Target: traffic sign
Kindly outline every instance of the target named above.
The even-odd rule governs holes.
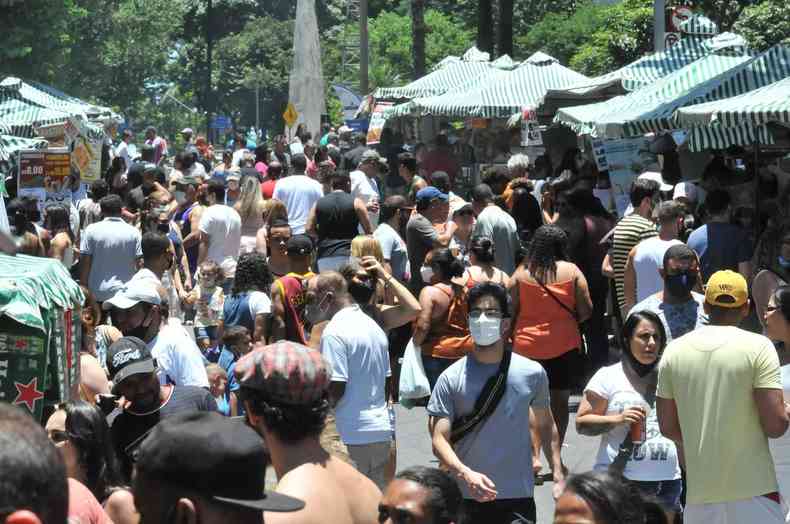
[[[299,115],[294,106],[293,103],[289,102],[283,116],[285,122],[288,127],[293,127],[297,120]]]

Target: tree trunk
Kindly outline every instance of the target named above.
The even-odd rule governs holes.
[[[498,39],[497,52],[498,56],[506,55],[513,56],[513,18],[514,4],[513,0],[499,0],[499,10]]]
[[[425,39],[426,30],[424,16],[425,4],[425,0],[411,0],[412,32],[413,46],[412,44],[413,72],[413,77],[415,80],[422,77],[426,74]]]
[[[477,44],[477,48],[481,51],[487,52],[493,55],[493,17],[492,0],[478,0],[478,21]]]

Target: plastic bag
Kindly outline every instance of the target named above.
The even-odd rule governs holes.
[[[418,399],[430,396],[430,387],[428,379],[423,366],[420,347],[410,340],[405,350],[400,373],[399,388],[399,393],[401,404],[405,407],[409,407],[414,404],[407,401],[411,400]]]

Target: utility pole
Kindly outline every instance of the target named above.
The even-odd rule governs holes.
[[[260,130],[260,118],[259,95],[259,86],[256,82],[255,93],[255,97],[256,125],[255,123],[256,130]]]
[[[666,31],[665,20],[666,0],[654,0],[654,51],[659,52],[665,50],[665,41]]]
[[[360,95],[367,96],[369,91],[368,72],[369,57],[368,36],[368,0],[360,0],[359,14],[360,22]]]
[[[211,121],[214,106],[213,101],[212,78],[213,41],[212,26],[213,0],[207,0],[205,23],[206,51],[206,87],[206,123],[207,137],[210,131]]]

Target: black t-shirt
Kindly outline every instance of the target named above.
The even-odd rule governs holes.
[[[129,191],[127,198],[126,206],[129,211],[136,212],[143,208],[146,198],[152,193],[152,189],[146,189],[141,185]]]
[[[316,204],[316,224],[319,239],[317,247],[317,258],[335,256],[350,256],[351,240],[358,234],[359,220],[354,207],[354,197],[344,192],[332,192],[319,199]]]
[[[173,386],[169,397],[161,407],[154,411],[140,415],[125,411],[117,415],[112,422],[111,429],[111,435],[117,455],[121,464],[121,469],[126,479],[130,478],[133,465],[133,459],[139,446],[148,434],[160,420],[179,413],[194,411],[217,411],[216,401],[206,389],[193,386]]]
[[[344,162],[343,167],[344,169],[349,171],[357,169],[359,163],[363,154],[367,149],[367,147],[359,145],[347,152],[343,158]]]

